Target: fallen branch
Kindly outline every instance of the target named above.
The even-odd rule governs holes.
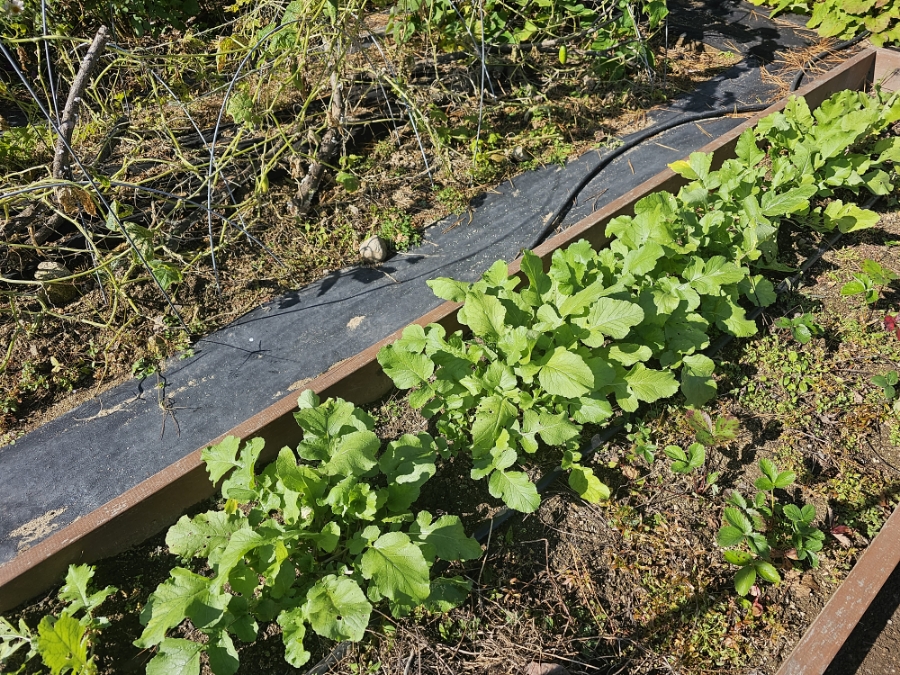
[[[109,32],[105,26],[101,26],[82,62],[68,95],[59,126],[59,137],[56,144],[52,172],[53,179],[64,179],[69,178],[69,151],[72,135],[77,121],[80,104],[91,73],[95,66],[109,38]]]

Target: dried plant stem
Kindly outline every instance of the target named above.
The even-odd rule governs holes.
[[[109,38],[109,32],[105,26],[100,26],[90,47],[82,62],[68,95],[59,127],[59,136],[57,140],[53,163],[52,176],[57,179],[66,178],[69,171],[69,150],[72,134],[76,125],[82,96],[87,85],[91,74]]]

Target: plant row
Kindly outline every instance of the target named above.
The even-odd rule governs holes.
[[[499,261],[474,284],[443,278],[427,282],[439,297],[464,304],[457,317],[468,330],[447,336],[441,325],[408,326],[401,339],[379,352],[378,361],[399,389],[411,389],[410,404],[432,419],[451,452],[471,453],[473,480],[488,478],[490,492],[511,508],[529,513],[537,508],[541,498],[525,471],[512,468],[542,447],[558,448],[560,466],[569,472],[569,486],[590,502],[607,498],[610,492],[581,460],[582,426],[609,424],[615,405],[626,413],[680,391],[689,406],[699,406],[716,396],[713,360],[702,352],[719,333],[745,338],[757,332],[756,324],[747,318],[746,306],[766,307],[777,299],[773,284],[761,271],[793,271],[778,258],[778,229],[787,221],[817,230],[848,232],[874,226],[879,216],[852,203],[860,192],[888,195],[898,180],[894,162],[900,159],[900,139],[882,135],[900,116],[900,97],[844,91],[825,101],[813,115],[802,98],[791,98],[783,112],[773,114],[739,136],[734,157],[712,171],[712,154],[696,153],[670,167],[689,181],[676,195],[661,190],[636,202],[633,216],[616,217],[607,225],[610,247],[595,252],[585,240],[554,252],[547,272],[538,256],[526,251],[520,264],[524,283]]]
[[[767,5],[773,8],[772,17],[781,12],[789,12],[812,15],[806,26],[815,29],[821,37],[845,39],[853,38],[865,31],[871,32],[870,41],[878,47],[900,44],[900,3],[896,0],[750,0],[755,5]]]
[[[153,592],[140,618],[145,629],[135,645],[157,650],[146,672],[197,675],[204,661],[216,675],[235,674],[239,665],[236,643],[255,641],[261,623],[278,622],[288,663],[299,667],[311,658],[303,642],[308,630],[332,640],[361,640],[377,603],[399,618],[417,609],[445,611],[464,600],[471,584],[461,576],[443,576],[444,562],[478,559],[482,548],[465,533],[458,517],[413,509],[424,485],[450,455],[470,454],[472,480],[487,479],[489,492],[515,510],[530,512],[541,500],[528,474],[530,455],[552,456],[568,472],[571,487],[590,502],[609,498],[609,490],[585,463],[580,445],[585,425],[604,426],[617,414],[681,393],[688,406],[698,407],[717,395],[713,360],[702,352],[719,333],[746,338],[757,331],[746,309],[771,305],[777,297],[768,273],[793,271],[777,255],[779,228],[788,221],[816,230],[849,232],[873,226],[879,217],[853,203],[862,193],[889,194],[899,179],[900,138],[885,134],[900,117],[900,97],[847,91],[835,95],[812,113],[800,97],[740,136],[735,155],[714,171],[712,155],[697,153],[671,167],[689,181],[677,194],[658,192],[637,202],[634,213],[609,222],[610,247],[596,252],[584,240],[554,253],[547,270],[536,254],[525,252],[520,276],[510,276],[506,264],[498,261],[474,284],[442,278],[428,282],[438,297],[463,303],[458,319],[469,330],[449,334],[439,325],[409,326],[399,340],[381,350],[378,360],[399,389],[411,390],[408,403],[432,420],[437,434],[408,434],[382,447],[371,416],[342,399],[322,401],[310,390],[301,394],[296,418],[304,437],[296,449],[282,448],[275,462],[257,472],[263,441],[230,438],[202,452],[211,480],[221,484],[223,507],[178,521],[165,537],[169,549],[185,561]],[[774,492],[796,479],[764,459],[753,500],[732,492],[717,541],[739,568],[735,588],[745,595],[758,577],[778,582],[778,571],[769,563],[776,540],[796,559],[816,564],[823,538],[812,507],[778,503]],[[59,597],[71,604],[58,619],[45,618],[35,631],[0,620],[0,664],[23,648],[28,659],[39,655],[52,672],[95,672],[92,643],[103,622],[93,611],[113,589],[91,593],[89,567],[73,568]],[[675,472],[689,473],[704,462],[705,448],[700,442],[686,449],[666,447]],[[188,640],[179,631],[186,618],[203,639]],[[726,435],[727,426],[716,423],[708,434]]]

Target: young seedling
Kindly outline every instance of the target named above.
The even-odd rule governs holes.
[[[732,492],[727,501],[731,505],[725,508],[723,515],[726,524],[720,529],[717,540],[719,546],[732,549],[745,544],[750,551],[731,550],[724,553],[727,561],[740,567],[735,579],[735,589],[742,596],[747,594],[758,576],[772,583],[780,583],[780,576],[771,561],[774,554],[796,561],[808,560],[812,567],[819,567],[817,552],[821,550],[825,534],[811,525],[817,515],[812,503],[799,507],[793,504],[780,505],[774,491],[795,483],[796,475],[789,471],[779,471],[771,460],[763,459],[758,464],[763,475],[754,482],[758,491],[751,505],[738,491]]]
[[[897,400],[897,386],[900,379],[896,370],[892,370],[882,375],[873,376],[871,382],[882,389],[885,398],[888,402]]]
[[[686,418],[688,424],[694,431],[697,442],[709,447],[724,446],[736,439],[740,424],[738,420],[732,417],[720,416],[713,421],[709,414],[703,411],[694,410],[687,413]]]
[[[8,659],[22,648],[28,649],[19,672],[23,672],[28,661],[38,655],[53,674],[70,672],[85,675],[95,674],[97,668],[93,654],[94,639],[109,622],[106,617],[94,616],[95,609],[118,589],[111,586],[95,592],[89,588],[95,570],[87,565],[71,565],[68,571],[65,582],[57,596],[67,604],[59,616],[46,615],[42,618],[34,632],[21,618],[16,627],[0,616],[0,671],[7,673],[6,666]]]
[[[792,338],[801,344],[806,344],[815,336],[820,335],[823,331],[822,326],[817,323],[811,313],[806,313],[791,318],[781,317],[776,320],[775,326],[780,329],[791,330]]]
[[[681,474],[689,474],[698,469],[704,464],[706,457],[705,447],[699,443],[693,443],[688,447],[686,451],[680,447],[675,445],[669,445],[664,448],[664,452],[672,461],[671,468],[673,472]]]
[[[891,270],[870,259],[866,259],[862,264],[862,272],[853,274],[854,279],[846,284],[841,289],[841,295],[847,296],[863,294],[865,302],[870,305],[875,305],[885,287],[898,278],[898,275]]]

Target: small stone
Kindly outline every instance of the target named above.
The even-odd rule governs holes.
[[[381,262],[388,258],[388,246],[386,241],[380,237],[376,236],[372,236],[361,245],[359,251],[363,259],[372,262]]]
[[[57,262],[45,261],[40,263],[34,277],[36,281],[41,281],[43,290],[50,303],[56,305],[66,304],[78,295],[78,288],[70,282],[54,283],[54,280],[70,276],[71,272],[66,266]]]
[[[569,671],[561,665],[553,663],[543,663],[531,662],[524,668],[524,675],[569,675]]]
[[[514,162],[519,163],[525,162],[530,160],[534,157],[529,151],[522,146],[520,145],[514,147],[510,153],[510,157]]]

